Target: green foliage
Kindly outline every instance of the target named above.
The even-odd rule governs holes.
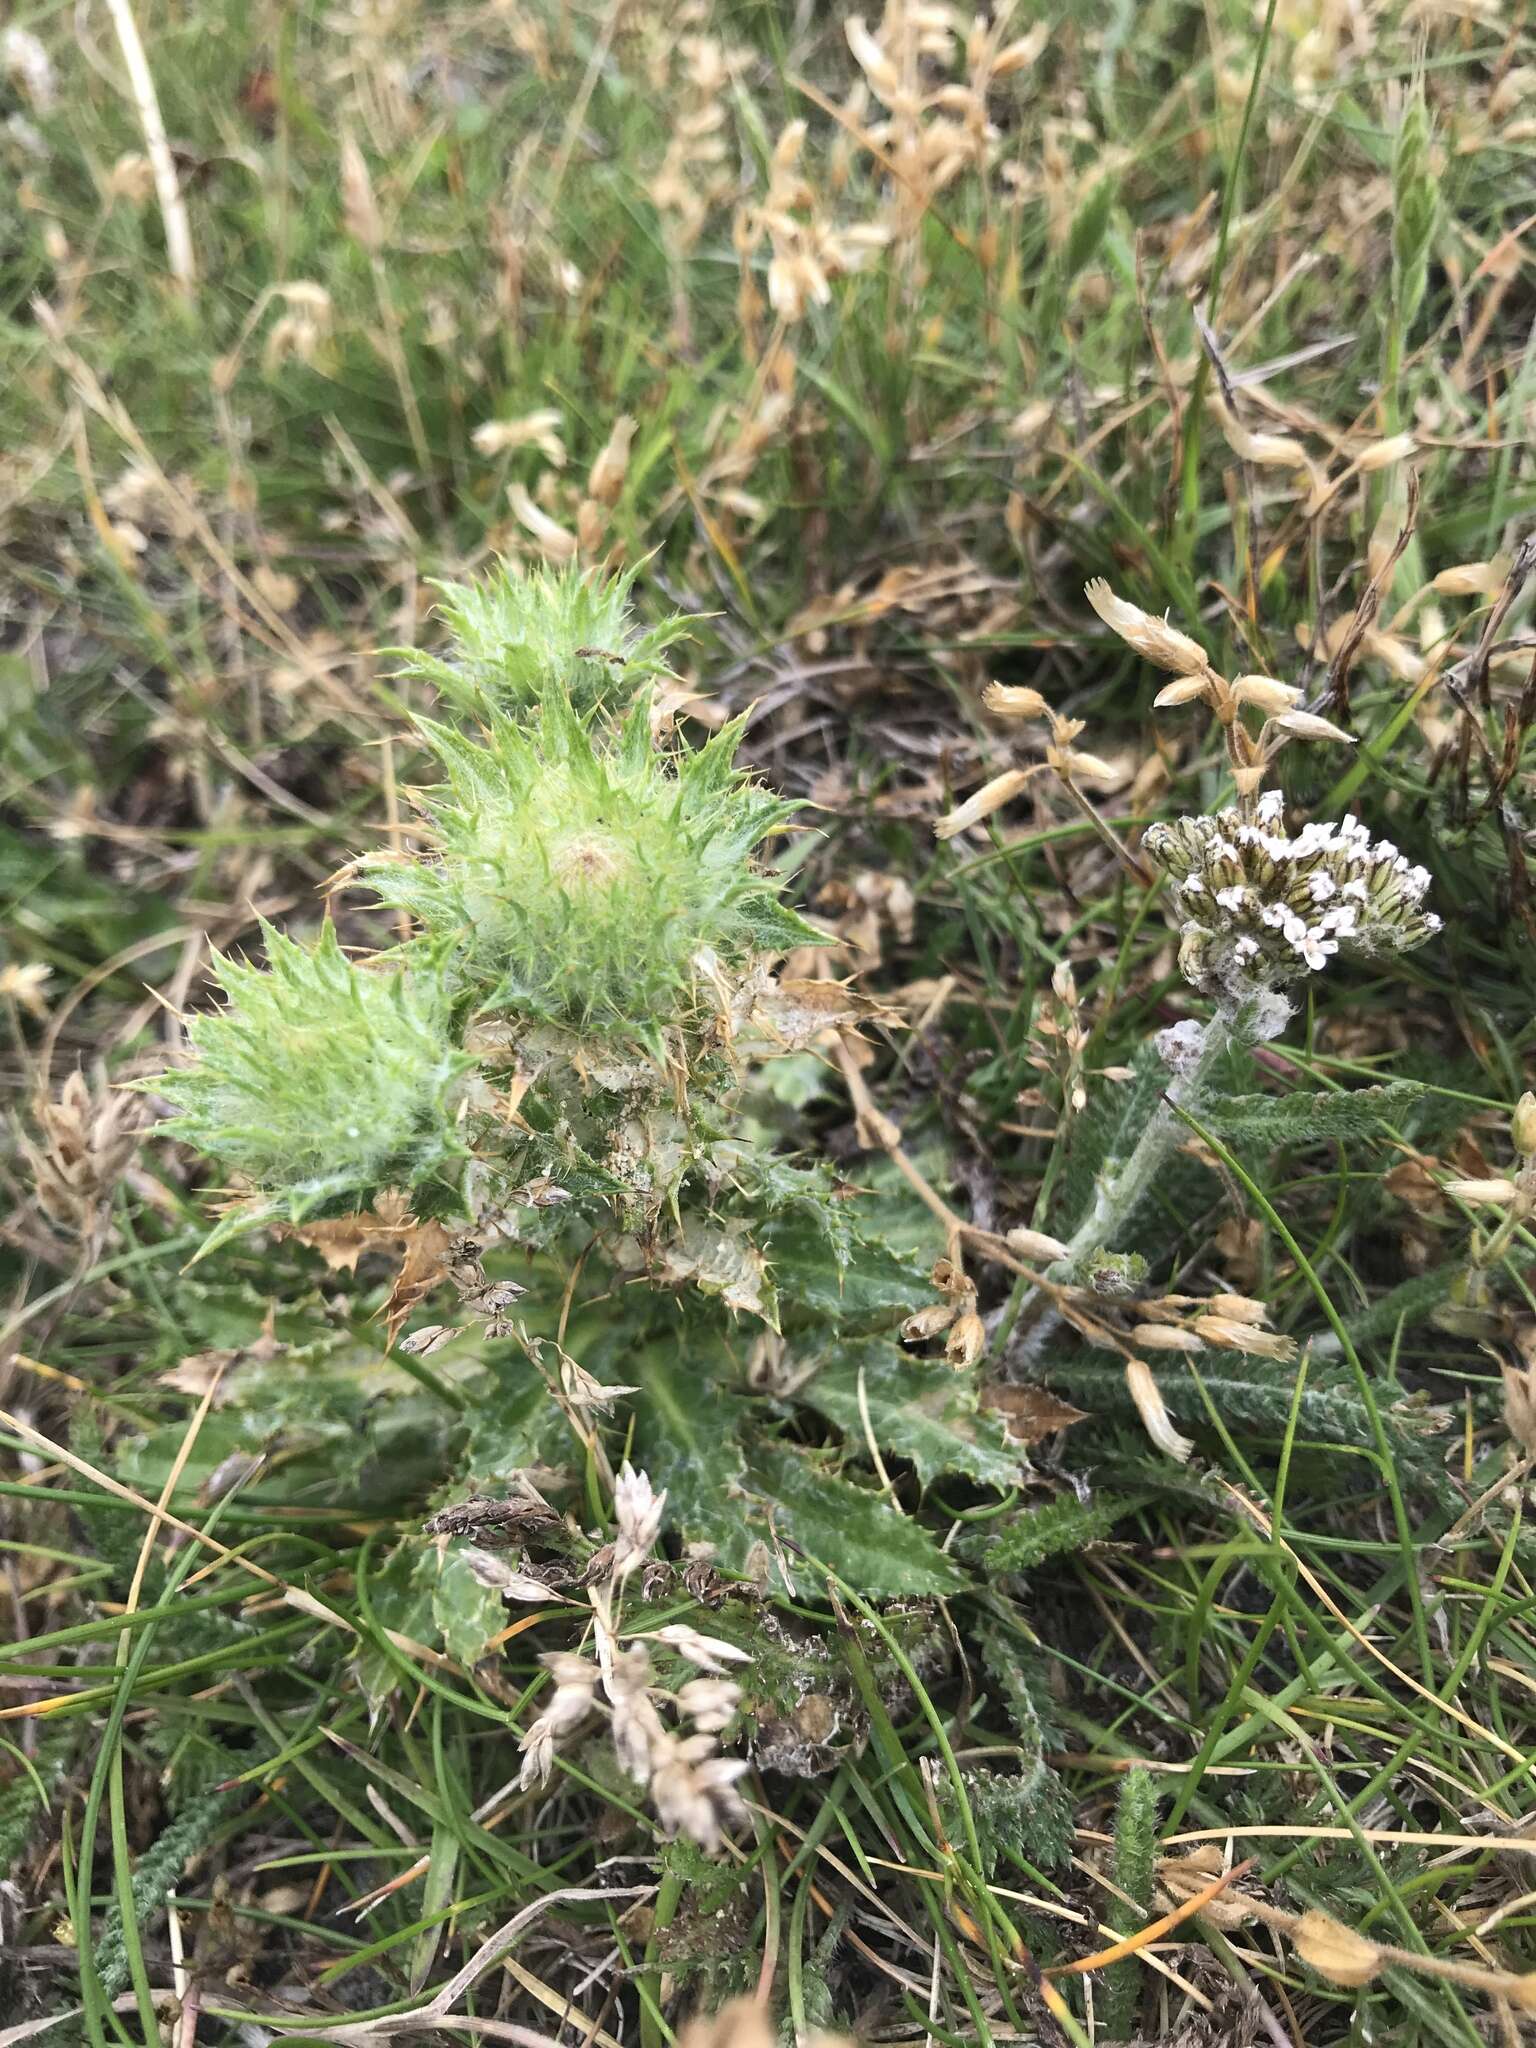
[[[633,1455],[668,1492],[668,1523],[689,1543],[705,1545],[717,1566],[728,1573],[819,1588],[817,1565],[829,1566],[859,1592],[872,1597],[953,1592],[964,1582],[925,1526],[841,1472],[834,1456],[799,1451],[778,1440],[759,1441],[763,1407],[718,1387],[707,1388],[699,1367],[683,1363],[668,1347],[655,1347],[643,1355],[646,1395]]]
[[[1120,1932],[1128,1935],[1144,1924],[1151,1906],[1157,1839],[1159,1796],[1157,1781],[1151,1772],[1139,1767],[1128,1770],[1121,1783],[1114,1828],[1114,1876],[1117,1887],[1133,1904],[1129,1908],[1117,1900],[1110,1909],[1110,1922]],[[1142,1985],[1140,1961],[1130,1957],[1106,1973],[1105,2037],[1112,2042],[1129,2039]]]
[[[6,1772],[6,1782],[0,1785],[0,1869],[10,1871],[20,1866],[26,1851],[49,1806],[74,1749],[77,1737],[68,1724],[49,1726],[45,1723],[35,1751],[27,1760],[29,1767],[18,1762],[8,1743],[0,1745],[0,1771]]]
[[[804,1311],[819,1328],[831,1317],[843,1328],[880,1329],[905,1316],[932,1294],[927,1261],[896,1249],[860,1229],[846,1202],[832,1202],[812,1208],[801,1206],[764,1224],[760,1238],[772,1264],[776,1288],[783,1301]]]
[[[1064,256],[1064,270],[1069,278],[1077,276],[1095,257],[1104,238],[1118,194],[1117,181],[1112,177],[1103,177],[1097,181],[1079,203],[1071,221]]]
[[[448,1655],[470,1668],[485,1656],[492,1638],[505,1626],[507,1617],[501,1593],[481,1582],[471,1567],[461,1546],[444,1548],[434,1544],[421,1547],[413,1574],[413,1582],[429,1590],[435,1640],[440,1640]]]
[[[1406,1279],[1355,1314],[1345,1317],[1345,1328],[1357,1348],[1390,1339],[1400,1327],[1414,1331],[1450,1298],[1467,1269],[1453,1262]]]
[[[886,1340],[871,1338],[843,1342],[822,1355],[811,1377],[796,1389],[795,1398],[831,1420],[851,1443],[860,1443],[867,1423],[880,1450],[910,1460],[923,1484],[955,1472],[983,1484],[1004,1487],[1016,1482],[1022,1469],[1022,1451],[1008,1443],[1000,1418],[978,1408],[974,1386],[946,1366],[918,1359]]]
[[[1158,1354],[1156,1382],[1170,1415],[1185,1429],[1207,1429],[1213,1407],[1228,1428],[1247,1438],[1281,1439],[1295,1405],[1298,1437],[1304,1441],[1355,1446],[1370,1441],[1372,1430],[1369,1412],[1354,1376],[1332,1362],[1310,1361],[1299,1403],[1294,1402],[1297,1368],[1232,1352],[1206,1350],[1193,1361],[1175,1354]],[[1123,1363],[1089,1355],[1051,1370],[1052,1386],[1099,1418],[1134,1417],[1135,1407],[1125,1386]],[[1426,1457],[1425,1427],[1433,1423],[1418,1403],[1381,1404],[1383,1424],[1399,1456],[1420,1462]]]
[[[1406,97],[1395,138],[1392,159],[1392,274],[1395,309],[1401,332],[1407,333],[1422,303],[1427,285],[1428,264],[1440,213],[1439,187],[1431,161],[1433,130],[1421,76]]]
[[[1096,1187],[1110,1181],[1133,1152],[1138,1139],[1162,1101],[1172,1076],[1152,1040],[1137,1045],[1129,1062],[1131,1077],[1123,1081],[1096,1080],[1091,1087],[1087,1109],[1073,1120],[1069,1134],[1066,1167],[1059,1185],[1059,1209],[1053,1213],[1052,1228],[1057,1236],[1068,1236],[1092,1209]],[[1158,1198],[1176,1202],[1183,1191],[1210,1185],[1209,1174],[1180,1155],[1172,1161],[1155,1190]]]
[[[753,1519],[762,1530],[773,1529],[789,1549],[794,1576],[809,1587],[818,1585],[817,1564],[828,1565],[857,1592],[872,1598],[956,1593],[965,1586],[964,1576],[941,1551],[929,1527],[841,1473],[825,1458],[799,1452],[780,1442],[762,1445],[750,1461],[749,1480],[760,1496]],[[800,1565],[794,1553],[802,1551],[811,1562]]]
[[[1085,1502],[1066,1494],[1045,1506],[1029,1509],[980,1526],[961,1540],[963,1553],[993,1573],[1023,1573],[1064,1552],[1080,1550],[1107,1538],[1117,1523],[1141,1506],[1146,1496],[1100,1494]]]
[[[688,632],[691,621],[680,616],[644,630],[635,621],[630,601],[637,568],[606,579],[572,565],[557,570],[531,569],[504,561],[477,583],[439,585],[441,613],[449,630],[451,649],[446,659],[416,649],[402,650],[401,675],[430,681],[456,708],[493,719],[498,715],[517,720],[535,716],[552,689],[560,691],[583,721],[596,714],[612,717],[626,710],[649,681],[666,675],[664,650]]]
[[[436,850],[431,861],[374,857],[360,871],[384,902],[406,909],[442,948],[446,971],[478,1012],[503,1013],[658,1049],[666,1031],[719,1009],[719,994],[700,984],[706,973],[743,968],[757,951],[782,949],[813,934],[779,902],[780,884],[751,865],[762,839],[785,826],[794,808],[750,784],[733,765],[741,727],[729,725],[701,748],[667,757],[654,745],[644,716],[632,715],[610,744],[584,724],[560,689],[551,685],[525,726],[493,715],[480,739],[424,719],[418,725],[447,779],[422,799]]]
[[[1349,1092],[1313,1093],[1299,1090],[1285,1095],[1252,1094],[1213,1098],[1202,1106],[1201,1120],[1223,1137],[1236,1141],[1254,1141],[1270,1146],[1326,1139],[1378,1135],[1385,1126],[1397,1123],[1422,1100],[1426,1089],[1418,1082],[1402,1079]]]
[[[173,1890],[190,1860],[205,1850],[243,1797],[239,1789],[209,1791],[192,1798],[159,1834],[151,1847],[137,1861],[132,1872],[131,1885],[135,1923],[142,1931],[163,1906],[167,1893]],[[93,1960],[102,1991],[109,1999],[123,1990],[128,1981],[129,1969],[119,1901],[114,1898],[107,1910],[102,1932],[95,1946]]]
[[[1049,1869],[1060,1864],[1071,1837],[1070,1805],[1059,1777],[1047,1768],[1039,1773],[1016,1773],[985,1766],[968,1766],[963,1773],[966,1796],[976,1828],[984,1875],[995,1877],[1000,1862],[1011,1861],[1031,1869]],[[938,1785],[941,1816],[950,1839],[964,1839],[958,1795],[946,1777]]]
[[[360,1207],[374,1191],[389,1185],[420,1186],[463,1150],[453,1122],[456,1089],[471,1062],[448,1038],[446,993],[427,960],[415,955],[406,966],[360,967],[344,954],[329,923],[310,947],[263,926],[269,965],[264,971],[220,955],[215,968],[227,1005],[187,1020],[195,1062],[150,1083],[177,1111],[169,1128],[238,1171],[295,1220],[344,1197]]]
[[[673,606],[704,606],[699,685],[734,710],[760,692],[746,748],[784,790],[828,805],[790,847],[802,899],[842,921],[866,993],[901,993],[920,1028],[867,1070],[933,1186],[986,1230],[1018,1220],[1067,1236],[1156,1112],[1172,1070],[1136,1050],[1187,998],[1171,979],[1161,912],[1049,776],[1026,804],[935,850],[937,792],[1038,757],[970,715],[981,668],[1036,681],[1123,779],[1082,793],[1143,858],[1148,818],[1221,800],[1222,740],[1196,706],[1148,718],[1156,678],[1097,635],[1084,641],[1084,575],[1198,631],[1220,671],[1273,670],[1362,743],[1280,756],[1288,803],[1319,818],[1358,809],[1433,869],[1444,940],[1405,966],[1330,963],[1287,1035],[1493,1102],[1530,1079],[1536,948],[1523,943],[1523,667],[1419,720],[1408,669],[1450,669],[1476,648],[1492,595],[1422,588],[1450,564],[1485,561],[1529,529],[1527,294],[1503,265],[1524,218],[1521,86],[1531,35],[1492,9],[1046,9],[994,28],[1045,46],[992,70],[965,21],[898,55],[917,65],[911,189],[826,110],[846,104],[849,47],[830,11],[705,7],[685,37],[664,7],[393,10],[336,33],[310,8],[249,10],[227,0],[136,13],[173,146],[197,273],[182,302],[108,17],[100,50],[71,42],[67,10],[21,9],[57,74],[51,111],[0,76],[8,647],[0,658],[1,961],[52,972],[37,1011],[7,978],[16,1076],[113,1047],[139,1067],[187,930],[252,901],[300,903],[358,847],[383,845],[393,777],[452,781],[413,739],[392,751],[366,651],[405,635],[443,563],[485,563],[508,544],[509,483],[581,540],[582,559],[644,562],[640,578],[501,570],[449,591],[400,688],[460,739],[545,747],[557,696],[610,776],[683,625]],[[418,1383],[383,1358],[394,1247],[354,1275],[276,1232],[248,1234],[182,1277],[194,1218],[179,1156],[145,1155],[111,1197],[98,1260],[26,1206],[2,1247],[23,1352],[6,1405],[154,1504],[188,1442],[198,1373],[160,1376],[205,1347],[248,1347],[271,1310],[281,1350],[232,1365],[167,1502],[239,1554],[207,1551],[130,1697],[109,1675],[147,1522],[40,1453],[11,1469],[16,1726],[78,1765],[42,1816],[23,1771],[0,1806],[24,1806],[17,1990],[27,2014],[72,2013],[76,1980],[54,1930],[105,1715],[124,1706],[122,1827],[96,1835],[95,1936],[109,1904],[206,1776],[249,1772],[256,1864],[207,1855],[183,1920],[206,2007],[271,2030],[295,2000],[329,2020],[421,2006],[496,1926],[543,1902],[533,1952],[458,2002],[533,2031],[681,2039],[692,2011],[763,1981],[787,2035],[904,2027],[938,2041],[1042,2024],[1009,1920],[1042,1966],[1098,1938],[1044,1914],[1031,1921],[1014,1864],[1049,1868],[1120,1783],[1097,1763],[1050,1769],[1056,1751],[1194,1759],[1181,1826],[1276,1822],[1288,1905],[1336,1896],[1382,1939],[1529,1963],[1510,1859],[1459,1848],[1478,1787],[1498,1828],[1520,1817],[1508,1748],[1523,1748],[1523,1533],[1511,1536],[1500,1362],[1519,1357],[1517,1242],[1468,1283],[1465,1216],[1409,1207],[1360,1108],[1243,1095],[1292,1084],[1227,1072],[1221,1085],[1255,1121],[1229,1133],[1357,1339],[1408,1385],[1469,1408],[1468,1467],[1378,1384],[1396,1454],[1389,1469],[1317,1302],[1272,1236],[1249,1267],[1232,1191],[1187,1152],[1097,1241],[1160,1287],[1244,1287],[1314,1343],[1284,1490],[1273,1477],[1293,1369],[1206,1353],[1153,1362],[1201,1457],[1176,1469],[1148,1444],[1120,1366],[1011,1300],[1011,1277],[967,1238],[967,1269],[994,1335],[980,1374],[1032,1374],[1095,1417],[1037,1456],[1067,1511],[993,1511],[994,1429],[966,1379],[867,1336],[929,1298],[927,1213],[909,1228],[822,1042],[755,1074],[752,920],[686,888],[680,924],[704,933],[593,1004],[445,917],[443,1038],[484,1071],[445,1092],[454,1143],[443,1167],[496,1276],[530,1292],[484,1331],[446,1276],[412,1322],[469,1320]],[[672,1490],[653,1573],[623,1594],[622,1631],[685,1617],[754,1651],[726,1747],[768,1781],[719,1863],[668,1845],[600,1733],[580,1732],[544,1792],[508,1793],[540,1655],[591,1639],[580,1590],[472,1670],[508,1618],[420,1525],[439,1506],[533,1483],[559,1528],[535,1554],[584,1557],[607,1535],[607,1465],[629,1453]],[[903,1542],[960,1586],[889,1606],[881,1621],[918,1662],[994,1864],[996,1903],[931,1869],[928,1716],[800,1553],[817,1548],[854,1583],[889,1583]],[[1406,2048],[1470,2041],[1491,2019],[1456,1985],[1385,1973],[1358,2002],[1312,1981],[1314,2048],[1366,2027]],[[1406,468],[1348,466],[1376,435],[1415,429],[1413,546],[1360,649],[1345,703],[1318,700],[1337,635],[1398,519]],[[1207,1464],[1235,1477],[1202,1392],[1229,1421],[1286,1553],[1324,1581],[1339,1614],[1254,1567],[1255,1536]],[[1243,467],[1186,367],[1201,360],[1192,291],[1222,351],[1196,377],[1248,429],[1305,443],[1312,518],[1285,468]],[[509,1329],[634,1392],[562,1414]],[[1241,2032],[1241,1960],[1197,1921],[1178,1966]],[[1298,1854],[1372,1805],[1452,1844]],[[1085,1035],[1079,1112],[1042,993],[1069,962]],[[348,229],[337,139],[369,150],[382,240]],[[1503,1133],[1428,1091],[1403,1116],[1417,1146],[1472,1121],[1502,1171]],[[558,448],[486,455],[481,422],[558,411]],[[588,483],[619,414],[640,419],[616,497]],[[700,1534],[759,1581],[717,1608]],[[247,1564],[320,1594],[331,1620],[261,1588]],[[342,936],[387,941],[390,919],[349,897]],[[760,1349],[732,1298],[757,1296],[785,1334]],[[964,148],[950,81],[986,78]],[[150,1968],[165,1983],[164,1917],[145,1899]],[[152,1544],[141,1606],[186,1530]],[[894,1500],[875,1492],[865,1438],[883,1447]],[[1095,1994],[1160,1987],[1138,1962]],[[1074,1545],[1145,1532],[1124,1559]]]

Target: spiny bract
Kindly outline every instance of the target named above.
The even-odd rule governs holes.
[[[726,727],[699,750],[668,756],[653,745],[643,702],[616,733],[598,735],[556,688],[526,726],[492,716],[478,740],[426,719],[418,727],[445,770],[445,784],[420,798],[435,849],[431,859],[376,857],[358,871],[385,902],[408,910],[442,952],[463,994],[479,1012],[510,1012],[575,1030],[654,1047],[667,1030],[694,1022],[701,979],[745,966],[754,953],[800,944],[817,935],[779,901],[780,882],[752,866],[753,850],[792,815],[793,807],[751,784],[733,764],[740,726]]]
[[[664,651],[688,631],[690,621],[681,615],[643,632],[634,622],[629,602],[635,569],[608,580],[590,577],[573,566],[557,571],[526,572],[505,562],[478,584],[438,586],[453,645],[448,659],[405,649],[401,674],[429,680],[449,702],[478,713],[523,717],[535,712],[552,685],[561,689],[579,715],[618,714],[646,683],[667,673]]]
[[[447,1002],[432,971],[358,967],[344,955],[329,924],[310,948],[263,927],[269,965],[264,971],[220,955],[214,965],[228,1003],[222,1009],[189,1017],[187,1031],[198,1058],[188,1068],[157,1077],[152,1084],[178,1111],[169,1128],[239,1171],[296,1219],[337,1196],[361,1197],[389,1184],[416,1184],[457,1151],[452,1100],[456,1079],[472,1064],[446,1036]]]

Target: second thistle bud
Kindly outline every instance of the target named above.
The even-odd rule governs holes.
[[[1536,1156],[1536,1092],[1527,1090],[1517,1102],[1511,1118],[1511,1134],[1515,1150],[1525,1160]]]

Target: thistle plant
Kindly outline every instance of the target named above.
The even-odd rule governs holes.
[[[676,616],[644,631],[634,621],[630,600],[637,571],[633,568],[607,580],[589,577],[575,567],[528,572],[503,563],[478,584],[437,586],[452,648],[448,659],[417,649],[401,650],[401,675],[429,681],[449,705],[475,715],[499,714],[515,719],[534,713],[544,704],[552,678],[558,678],[564,695],[578,716],[622,713],[646,684],[668,676],[664,651],[688,633],[690,620]]]
[[[257,1207],[297,1220],[338,1202],[366,1200],[378,1188],[398,1184],[419,1188],[443,1175],[464,1152],[457,1118],[472,1060],[451,1040],[447,992],[423,955],[376,965],[349,960],[329,923],[310,947],[263,926],[269,964],[264,970],[221,956],[214,967],[227,1006],[188,1018],[193,1064],[149,1083],[178,1111],[168,1130],[220,1158],[264,1198]]]
[[[629,577],[601,586],[573,574],[526,578],[503,568],[484,584],[447,592],[450,656],[409,660],[473,726],[418,717],[415,731],[443,778],[419,796],[423,850],[366,857],[342,873],[412,919],[412,940],[375,958],[349,959],[329,925],[313,946],[266,931],[268,966],[216,963],[226,1007],[189,1020],[192,1064],[153,1083],[178,1112],[171,1128],[236,1171],[256,1196],[245,1215],[297,1219],[364,1206],[384,1190],[402,1190],[421,1213],[481,1220],[524,1206],[529,1226],[578,1195],[629,1202],[626,1227],[650,1224],[696,1166],[718,1185],[737,1069],[730,1039],[768,980],[766,958],[817,934],[781,902],[781,883],[755,859],[765,839],[788,824],[792,808],[751,783],[733,763],[741,728],[732,724],[695,751],[660,741],[650,716],[661,651],[683,622],[640,634],[628,614]]]
[[[458,1000],[481,1018],[509,1016],[649,1049],[660,1063],[679,1033],[691,1038],[718,1012],[718,977],[740,971],[759,951],[780,951],[815,935],[779,903],[777,883],[752,866],[753,851],[792,816],[792,808],[746,783],[732,765],[741,727],[731,724],[699,750],[669,758],[656,750],[645,718],[632,716],[614,733],[583,720],[566,693],[550,694],[522,725],[491,711],[474,737],[423,718],[417,728],[444,771],[444,784],[420,799],[433,857],[373,856],[357,869],[382,901],[406,910],[440,952]]]

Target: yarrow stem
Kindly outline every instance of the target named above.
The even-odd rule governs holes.
[[[1093,1252],[1111,1250],[1129,1229],[1166,1164],[1188,1133],[1178,1111],[1198,1113],[1228,1052],[1259,1043],[1274,1034],[1288,1012],[1283,999],[1263,991],[1242,999],[1223,997],[1204,1026],[1191,1022],[1174,1026],[1159,1037],[1158,1049],[1170,1069],[1170,1083],[1126,1160],[1099,1185],[1091,1209],[1066,1243],[1065,1255],[1046,1271],[1049,1280],[1070,1283],[1080,1277],[1081,1264]],[[1015,1367],[1032,1365],[1061,1322],[1061,1314],[1039,1295],[1036,1315],[1027,1322],[1011,1362]]]

